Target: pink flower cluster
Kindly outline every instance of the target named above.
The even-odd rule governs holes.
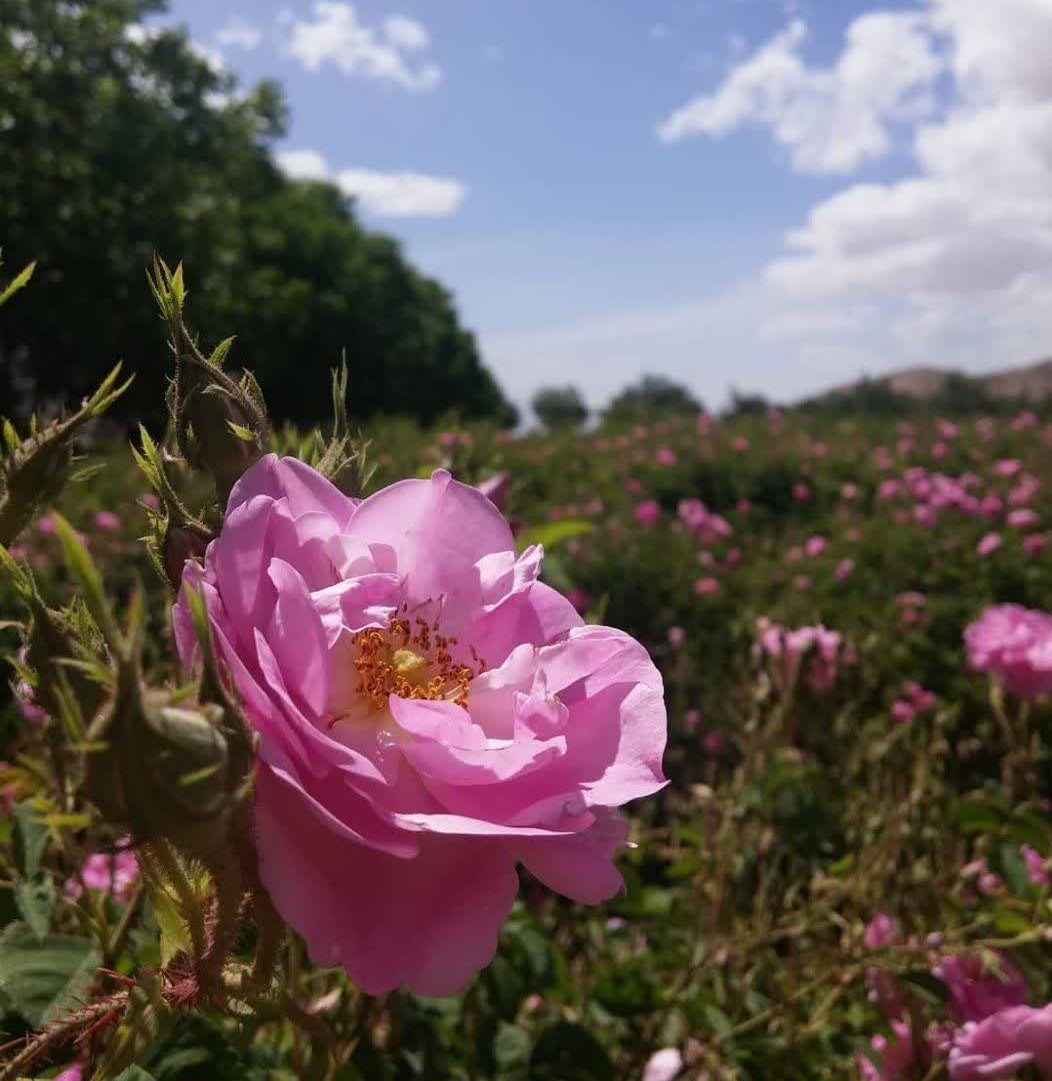
[[[937,697],[933,692],[923,687],[915,681],[910,680],[903,684],[899,695],[893,703],[890,711],[893,720],[898,724],[906,724],[918,717],[933,711],[937,704]]]
[[[678,517],[703,543],[710,544],[730,536],[733,530],[729,522],[721,516],[709,511],[701,500],[694,498],[680,500],[678,507]]]
[[[86,888],[111,894],[115,901],[123,903],[129,900],[139,876],[139,865],[134,851],[127,847],[122,847],[114,853],[99,852],[89,855],[81,864],[78,875],[70,877],[64,884],[64,893],[72,900],[79,900]],[[130,843],[126,838],[120,845],[125,846]]]
[[[965,631],[964,638],[969,662],[973,669],[987,672],[1010,692],[1023,698],[1030,699],[1052,692],[1052,615],[1015,604],[1004,604],[987,608]]]
[[[758,637],[754,649],[757,655],[781,660],[781,672],[786,683],[791,684],[797,677],[803,660],[808,659],[805,677],[808,687],[817,692],[828,692],[835,683],[840,666],[853,663],[853,653],[844,647],[842,635],[821,625],[789,629],[762,617],[757,623]]]
[[[1026,1066],[1036,1067],[1040,1077],[1052,1079],[1052,1003],[1038,1010],[1025,1005],[1027,988],[1023,975],[1004,954],[997,956],[991,967],[973,955],[952,955],[941,959],[932,972],[947,987],[950,1026],[933,1025],[919,1039],[907,1019],[905,999],[894,977],[887,970],[872,968],[868,974],[873,996],[891,1028],[890,1036],[877,1035],[871,1041],[873,1056],[855,1056],[862,1081],[910,1081],[926,1073],[934,1062],[946,1061],[951,1081],[995,1081],[1014,1077]],[[868,949],[876,951],[892,946],[899,938],[898,922],[881,912],[868,923],[863,938]]]

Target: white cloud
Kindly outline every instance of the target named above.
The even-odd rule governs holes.
[[[290,150],[278,152],[275,156],[280,169],[288,176],[294,179],[307,180],[331,180],[327,163],[324,157],[319,152],[312,150]]]
[[[931,109],[931,89],[943,67],[924,16],[916,13],[877,11],[860,16],[848,26],[845,48],[830,68],[809,67],[800,53],[808,34],[806,23],[798,18],[730,71],[714,93],[697,97],[669,115],[657,128],[659,139],[672,143],[693,135],[723,136],[749,122],[769,126],[776,142],[787,150],[796,171],[821,174],[843,174],[886,154],[892,146],[891,130],[894,123],[919,117]]]
[[[347,196],[355,198],[363,208],[377,216],[396,217],[444,217],[456,213],[467,195],[467,187],[456,179],[432,176],[413,172],[384,172],[370,169],[354,168],[332,171],[321,153],[311,150],[280,151],[275,157],[279,166],[290,177],[307,180],[326,180],[338,186]]]
[[[232,17],[216,32],[215,39],[221,47],[234,47],[252,50],[258,47],[262,40],[263,34],[259,28],[238,17]]]
[[[309,71],[317,71],[329,63],[346,76],[356,76],[395,84],[412,91],[430,91],[436,87],[442,75],[439,66],[423,57],[430,47],[430,38],[425,28],[416,20],[397,15],[389,16],[378,30],[361,23],[353,4],[334,0],[316,0],[307,19],[299,19],[286,13],[279,20],[288,32],[287,51]]]
[[[382,172],[364,169],[347,169],[337,173],[336,180],[343,191],[359,200],[365,208],[380,216],[413,217],[441,217],[456,213],[467,194],[465,186],[455,179],[430,176],[411,172]]]
[[[394,15],[387,18],[384,23],[384,34],[391,45],[407,52],[415,52],[425,50],[430,47],[430,36],[425,27],[419,21],[400,15]]]
[[[952,99],[939,117],[917,125],[912,143],[916,174],[892,184],[854,184],[813,207],[804,226],[787,234],[787,253],[768,267],[767,280],[785,294],[813,301],[851,301],[876,298],[894,306],[893,330],[899,347],[912,354],[968,355],[978,347],[991,351],[990,362],[1020,360],[1047,353],[1052,342],[1052,58],[1052,0],[930,0],[928,34],[946,50],[953,79]]]

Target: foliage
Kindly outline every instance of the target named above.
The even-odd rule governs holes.
[[[681,414],[695,416],[702,410],[702,406],[688,388],[662,375],[645,375],[636,383],[622,390],[608,405],[603,414],[604,423],[619,423],[652,420],[671,415]]]
[[[224,327],[238,326],[240,357],[269,387],[277,418],[311,424],[328,413],[323,374],[347,354],[356,413],[401,412],[428,420],[454,407],[465,417],[490,417],[509,424],[514,414],[479,357],[473,337],[460,326],[448,291],[410,266],[393,240],[362,228],[345,198],[331,185],[288,181],[269,158],[268,143],[282,131],[284,108],[278,88],[267,82],[245,91],[198,53],[182,29],[144,29],[142,19],[161,10],[158,0],[1,0],[0,5],[0,129],[4,134],[4,160],[0,175],[0,219],[6,256],[18,264],[38,260],[34,286],[5,308],[0,327],[0,413],[17,414],[55,402],[73,405],[120,356],[139,377],[116,414],[156,423],[159,419],[166,367],[157,361],[155,317],[138,299],[154,253],[179,252],[201,289],[196,322],[205,341],[217,341]]]
[[[926,1054],[899,1081],[946,1081],[945,1059],[936,1043],[959,1026],[939,964],[950,956],[1018,967],[1035,1007],[1052,999],[1047,953],[1052,907],[1039,873],[1051,857],[1049,700],[1019,701],[967,666],[962,630],[995,601],[1052,610],[1052,571],[1043,548],[1052,501],[1051,428],[1033,414],[970,420],[747,415],[726,423],[671,414],[625,428],[516,438],[489,426],[422,428],[407,419],[374,427],[368,454],[338,412],[331,437],[269,426],[254,383],[202,353],[184,324],[182,272],[157,264],[153,282],[183,375],[174,382],[172,411],[185,420],[204,399],[218,408],[157,444],[99,446],[93,484],[64,488],[56,512],[36,514],[12,545],[0,591],[3,618],[35,621],[22,657],[7,626],[16,695],[3,705],[5,813],[0,817],[0,992],[9,1076],[45,1075],[79,1056],[103,1079],[494,1079],[498,1081],[639,1078],[656,1049],[676,1048],[683,1079],[848,1081],[892,1034],[878,990],[891,982]],[[320,463],[355,493],[443,467],[474,484],[503,469],[511,475],[507,512],[521,545],[544,543],[546,581],[571,597],[586,618],[624,627],[644,642],[663,672],[670,723],[666,791],[631,812],[633,846],[621,856],[625,893],[595,910],[556,898],[527,876],[492,965],[459,996],[364,996],[339,969],[312,964],[298,939],[275,936],[257,883],[234,878],[232,907],[255,917],[235,922],[213,836],[236,834],[246,792],[238,757],[239,713],[213,660],[200,683],[187,686],[168,645],[169,557],[212,534],[233,452],[248,460],[272,445]],[[126,891],[85,882],[88,859],[124,855],[129,832],[138,841],[142,874]],[[787,628],[818,627],[837,638],[835,665],[823,667],[814,634],[794,659],[772,647]],[[881,912],[900,929],[883,947],[869,943],[866,929]],[[138,537],[150,535],[159,575]],[[208,960],[219,937],[224,969]],[[115,744],[134,752],[115,763]]]
[[[584,424],[588,416],[588,409],[578,389],[572,386],[544,388],[537,392],[531,402],[532,409],[543,425],[550,430],[562,428],[577,428]]]

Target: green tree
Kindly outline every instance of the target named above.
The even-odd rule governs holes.
[[[158,414],[167,364],[143,274],[154,252],[185,261],[194,320],[206,343],[237,332],[236,363],[266,374],[270,411],[277,420],[312,421],[328,412],[326,372],[346,353],[351,370],[351,408],[354,413],[406,412],[426,421],[449,409],[508,422],[514,413],[480,360],[473,337],[460,326],[450,294],[408,264],[394,241],[361,228],[350,204],[334,187],[290,181],[273,164],[268,143],[283,130],[284,108],[279,88],[267,82],[243,91],[231,76],[215,69],[180,29],[144,29],[142,20],[165,6],[157,0],[0,0],[0,126],[4,148],[0,179],[0,241],[13,264],[39,260],[34,286],[0,326],[0,412],[23,412],[27,404],[79,399],[118,358],[139,376],[121,408],[130,415]]]
[[[544,426],[550,430],[581,427],[587,419],[589,411],[580,391],[576,387],[569,386],[544,388],[537,392],[531,401],[532,409]]]
[[[644,420],[663,415],[678,414],[694,415],[703,411],[703,406],[688,388],[666,377],[658,375],[646,375],[636,383],[622,390],[609,404],[603,415],[605,421],[618,423],[636,420]]]

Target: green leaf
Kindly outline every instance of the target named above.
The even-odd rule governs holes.
[[[132,1065],[118,1075],[113,1081],[157,1081],[153,1074],[149,1073],[137,1065]]]
[[[528,528],[518,539],[517,543],[520,551],[534,544],[539,544],[547,549],[568,540],[590,533],[594,527],[590,521],[574,519],[568,519]]]
[[[5,303],[18,291],[27,285],[32,276],[36,266],[35,261],[27,265],[0,293],[0,306]]]
[[[47,826],[39,812],[30,801],[22,801],[14,808],[14,819],[15,825],[13,838],[14,852],[17,870],[21,878],[29,879],[37,876],[41,868],[41,862],[49,831]]]
[[[932,1003],[939,1004],[947,1002],[949,998],[949,993],[944,982],[924,969],[915,969],[902,973],[900,977],[901,981],[920,993],[923,998]]]
[[[1013,936],[1026,933],[1032,929],[1031,922],[1024,914],[1004,903],[999,903],[994,906],[994,928],[1000,935]]]
[[[733,1026],[726,1014],[714,1004],[710,1003],[702,1007],[705,1017],[713,1033],[721,1037],[726,1037],[732,1032]]]
[[[530,1054],[531,1042],[527,1033],[522,1029],[514,1025],[501,1021],[498,1030],[493,1042],[493,1055],[498,1066],[502,1069],[506,1069],[524,1064],[528,1059]]]
[[[541,1033],[530,1056],[529,1067],[529,1081],[613,1081],[614,1067],[602,1045],[582,1026],[563,1020],[549,1026]]]
[[[1032,887],[1027,866],[1024,858],[1017,845],[1011,844],[1003,844],[1000,849],[999,858],[1000,867],[1007,882],[1013,893],[1020,895],[1026,895]]]
[[[40,939],[26,923],[17,922],[8,926],[0,937],[0,989],[16,1011],[35,1028],[45,1025],[80,1005],[101,961],[98,950],[92,940],[55,935]]]
[[[1001,810],[989,803],[973,799],[961,799],[953,808],[953,816],[957,823],[965,830],[971,832],[992,832],[998,829],[1005,819],[1005,815]]]
[[[54,905],[55,891],[51,878],[43,874],[31,879],[17,881],[15,888],[15,899],[19,912],[37,937],[42,940],[47,934]]]
[[[160,951],[162,966],[167,966],[174,957],[181,953],[190,954],[192,949],[192,942],[187,921],[182,912],[175,896],[166,888],[147,878],[147,887],[158,927],[160,931]]]

